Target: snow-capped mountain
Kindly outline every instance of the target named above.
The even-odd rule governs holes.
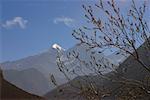
[[[54,74],[57,70],[56,61],[57,53],[58,53],[56,49],[55,48],[51,48],[54,46],[52,46],[49,50],[45,52],[32,56],[15,61],[2,63],[2,69],[5,70],[9,69],[22,70],[30,68],[36,68],[38,70],[47,77],[48,76],[50,72],[54,72]],[[61,50],[61,52],[65,52],[63,51]]]
[[[44,94],[48,91],[49,91],[55,87],[51,81],[50,76],[52,74],[53,74],[58,82],[59,83],[61,84],[64,83],[64,79],[65,80],[61,72],[60,73],[56,64],[56,59],[58,51],[57,48],[53,48],[56,47],[53,45],[49,50],[40,54],[39,54],[25,58],[16,61],[6,62],[1,64],[1,68],[4,72],[4,78],[11,83],[12,83],[24,90],[25,90],[28,92],[39,95],[43,95]],[[35,70],[37,70],[33,72],[35,73],[30,73],[31,71],[29,70],[33,69]],[[32,87],[32,85],[31,84],[35,84],[37,85],[36,87]],[[60,49],[61,53],[65,52],[63,50],[65,49]],[[37,77],[37,74],[40,74],[41,76],[42,77]],[[44,88],[45,86],[46,83],[47,88]],[[25,73],[22,73],[22,71],[24,72],[25,70]],[[24,83],[30,83],[30,84],[26,84]],[[31,75],[31,77],[28,76]],[[38,81],[41,80],[41,82]],[[43,89],[40,88],[44,87],[43,88]]]
[[[80,45],[76,45],[73,47],[67,50],[65,50],[60,46],[58,44],[54,44],[51,48],[44,52],[36,55],[25,58],[16,61],[1,63],[1,68],[4,72],[4,78],[11,83],[28,92],[39,95],[42,95],[51,90],[55,87],[51,81],[50,76],[51,75],[55,76],[56,82],[57,80],[58,85],[60,85],[66,82],[67,82],[66,77],[60,72],[58,67],[57,64],[57,57],[59,54],[61,61],[63,61],[65,65],[66,70],[67,68],[68,70],[69,74],[73,76],[69,77],[72,79],[76,77],[75,75],[70,74],[70,73],[75,72],[79,75],[95,74],[95,70],[99,70],[103,73],[107,73],[113,70],[116,66],[114,62],[109,59],[102,53],[97,52],[97,50],[89,50],[89,48],[86,44]],[[75,56],[76,56],[78,55],[80,59],[76,59]],[[36,75],[39,74],[40,76]],[[32,86],[35,85],[35,87]],[[46,86],[47,88],[44,87]]]

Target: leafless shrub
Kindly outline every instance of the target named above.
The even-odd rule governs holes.
[[[150,48],[150,41],[149,37],[150,33],[149,27],[145,18],[146,8],[147,10],[146,1],[142,2],[141,0],[142,5],[138,7],[137,6],[135,0],[131,0],[131,5],[129,9],[126,13],[122,13],[120,7],[118,7],[116,2],[114,1],[116,0],[109,0],[105,1],[103,0],[99,0],[99,3],[94,5],[95,6],[89,6],[83,5],[83,9],[85,10],[85,18],[86,18],[89,25],[85,25],[77,30],[74,30],[72,35],[75,39],[79,40],[79,44],[78,45],[86,44],[88,47],[87,52],[92,50],[96,48],[98,48],[98,53],[104,52],[105,50],[114,48],[114,49],[123,51],[133,57],[138,63],[138,64],[142,66],[141,69],[143,69],[149,73],[150,73],[150,66],[145,64],[141,58],[137,50],[138,45],[143,43],[146,42],[146,48],[149,52]],[[133,100],[142,99],[148,96],[150,96],[149,92],[150,90],[150,77],[149,75],[142,80],[145,82],[141,82],[136,80],[127,79],[122,77],[117,79],[113,79],[110,77],[108,77],[101,72],[102,67],[107,68],[111,66],[103,62],[105,60],[101,60],[99,64],[97,60],[93,55],[92,57],[92,52],[90,52],[91,54],[91,61],[86,62],[85,60],[80,58],[80,56],[79,52],[74,51],[70,53],[69,53],[67,57],[69,59],[72,57],[78,61],[82,65],[87,66],[85,67],[89,69],[96,75],[94,76],[99,76],[99,79],[103,78],[104,79],[109,80],[109,81],[121,84],[121,87],[116,90],[117,91],[118,91],[116,96],[115,96],[117,100]],[[79,89],[81,91],[76,94],[81,95],[83,95],[81,96],[88,100],[101,100],[103,97],[111,95],[113,91],[108,89],[98,88],[96,84],[90,81],[89,81],[91,79],[85,78],[88,79],[86,82],[89,85],[82,84]],[[70,73],[66,67],[64,62],[60,60],[62,59],[58,56],[58,60],[57,62],[59,69],[66,77],[69,81],[72,81],[71,80],[68,73]],[[96,8],[99,12],[102,12],[103,16],[98,16],[96,12],[95,11]],[[74,75],[78,76],[80,75],[73,70],[72,72]],[[79,88],[74,85],[74,84],[70,83],[72,87]],[[86,75],[88,74],[84,74],[84,70],[82,75]],[[113,68],[114,64],[110,67]],[[114,73],[118,73],[116,72],[114,71]]]

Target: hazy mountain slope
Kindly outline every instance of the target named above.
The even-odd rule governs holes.
[[[4,78],[6,78],[6,80],[15,84],[21,88],[26,89],[26,90],[39,95],[42,95],[44,92],[45,90],[45,94],[49,89],[49,91],[54,88],[54,86],[51,81],[50,79],[50,75],[53,74],[55,77],[58,84],[60,85],[66,82],[67,82],[66,79],[61,72],[60,72],[56,63],[56,58],[58,54],[58,52],[61,56],[61,60],[64,60],[65,62],[66,67],[68,68],[70,72],[74,70],[80,74],[82,74],[82,72],[81,71],[86,69],[86,67],[77,60],[73,58],[72,59],[68,61],[67,56],[68,54],[73,52],[74,51],[79,53],[81,59],[85,59],[86,62],[89,62],[91,59],[91,54],[95,56],[97,60],[98,59],[102,59],[104,58],[106,59],[104,55],[101,53],[93,53],[95,52],[94,50],[91,52],[86,52],[88,48],[88,46],[87,45],[83,45],[79,46],[75,45],[75,46],[67,50],[66,51],[58,45],[56,44],[54,44],[49,50],[39,54],[32,56],[27,57],[16,61],[1,63],[2,67],[1,67],[4,71]],[[32,80],[31,78],[33,78],[37,79],[36,75],[37,75],[36,73],[32,73],[32,72],[27,69],[33,68],[37,70],[44,75],[46,84],[44,87],[40,82],[38,86],[42,86],[38,88],[40,89],[38,90],[36,90],[36,86],[32,89],[30,85],[27,83],[37,84],[38,81],[41,80],[41,79],[33,81]],[[88,70],[86,70],[86,74],[93,73],[93,70],[92,72],[90,67]],[[49,81],[49,85],[48,88],[44,88],[47,86],[47,80]],[[106,70],[103,71],[105,72],[109,72],[112,70],[108,69]],[[28,70],[28,72],[26,71],[24,75],[22,74],[24,70],[27,70]],[[14,80],[17,76],[19,80]],[[41,94],[38,92],[42,89]],[[30,79],[29,75],[33,75]],[[76,76],[74,76],[70,78],[72,79]],[[106,62],[106,63],[110,61],[105,60]],[[11,70],[11,71],[8,70],[12,69]],[[80,69],[81,67],[81,70],[78,69]],[[19,75],[20,73],[20,77]],[[82,64],[82,67],[81,66]],[[20,71],[22,72],[19,72]],[[16,81],[18,82],[15,82]],[[42,88],[43,87],[43,90]]]
[[[41,72],[42,72],[46,77],[50,70],[53,71],[55,71],[55,68],[56,64],[55,66],[56,59],[57,51],[51,48],[49,51],[46,51],[42,53],[32,56],[27,57],[16,61],[6,62],[1,64],[2,66],[2,70],[12,69],[21,70],[27,69],[30,68],[35,68],[39,70]]]
[[[89,46],[87,44],[83,44],[81,45],[76,45],[73,47],[67,50],[64,54],[64,55],[61,56],[62,61],[64,61],[64,63],[69,70],[69,71],[73,71],[73,70],[80,75],[83,75],[83,72],[81,71],[84,71],[84,75],[94,74],[95,72],[94,68],[101,70],[102,73],[107,73],[113,70],[113,69],[114,68],[118,67],[109,59],[102,53],[97,51],[98,50],[92,49],[94,50],[89,50]],[[76,59],[73,55],[77,56],[77,54],[79,59]],[[94,62],[95,62],[100,65],[98,66],[96,66]],[[69,58],[67,56],[68,54]],[[104,67],[107,66],[107,68]],[[113,66],[113,68],[111,67]]]
[[[87,82],[88,81],[96,83],[97,88],[101,89],[102,88],[104,87],[110,90],[113,90],[112,94],[109,96],[104,97],[103,100],[116,100],[115,95],[120,95],[118,94],[120,90],[115,90],[121,86],[121,84],[114,82],[110,81],[112,80],[102,79],[101,77],[97,76],[80,76],[82,77],[78,77],[71,81],[66,84],[64,84],[46,94],[45,97],[49,100],[87,100],[83,97],[78,95],[79,91],[76,87],[78,87],[80,86],[78,81],[80,81],[80,85],[81,84],[85,86],[86,86]],[[111,72],[104,75],[111,78],[112,79],[117,79],[121,80],[121,76],[126,77],[128,79],[133,79],[143,81],[143,80],[146,76],[150,76],[150,73],[143,69],[142,66],[133,59],[132,56],[129,56],[116,70],[119,72],[117,73]],[[144,43],[140,48],[139,46],[138,51],[140,55],[141,60],[148,66],[150,66],[150,52],[147,48],[146,50],[145,47],[146,43]],[[144,94],[143,97],[142,97],[137,100],[150,100],[150,94]],[[136,90],[139,91],[141,90]],[[72,85],[73,83],[73,87]],[[124,89],[126,89],[125,87]],[[138,96],[140,96],[139,94]]]
[[[61,72],[60,73],[56,64],[57,48],[55,48],[51,47],[49,50],[39,54],[32,56],[27,57],[16,61],[6,62],[1,64],[1,68],[4,72],[4,78],[8,81],[25,90],[35,94],[42,95],[46,93],[46,92],[51,90],[54,86],[51,81],[50,78],[50,74],[54,74],[57,79],[57,80],[61,85],[64,81],[64,78]],[[64,52],[63,49],[61,50],[62,54]],[[29,85],[32,84],[33,86]]]
[[[32,68],[28,68],[30,69],[21,70],[23,71],[11,70],[6,70],[3,72],[4,78],[10,82],[11,83],[24,90],[30,93],[36,94],[38,95],[42,95],[49,91],[49,90],[53,88],[48,84],[50,84],[48,80],[47,80],[43,74],[36,69]]]
[[[129,56],[130,55],[124,52],[119,50],[120,51],[116,51],[106,57],[116,65],[118,66],[126,60]]]
[[[34,100],[43,100],[43,98],[29,93],[24,91],[25,90],[20,89],[14,85],[8,82],[4,79],[2,75],[2,71],[0,71],[0,99],[3,100],[14,100],[18,99],[23,100],[23,99]]]
[[[100,69],[98,69],[102,71],[102,73],[107,73],[111,71],[112,71],[111,67],[113,64],[114,63],[110,61],[112,60],[107,59],[103,53],[96,52],[96,50],[89,51],[87,52],[88,48],[89,49],[87,45],[86,44],[82,45],[76,45],[73,47],[65,51],[59,45],[55,44],[49,49],[49,50],[39,54],[32,56],[27,57],[16,61],[2,63],[2,68],[4,71],[4,78],[8,81],[16,85],[25,90],[35,94],[42,95],[48,91],[52,90],[54,87],[54,86],[50,79],[50,75],[53,74],[59,86],[60,85],[66,82],[67,82],[66,79],[62,73],[60,72],[56,63],[56,58],[58,54],[58,52],[61,56],[61,61],[62,59],[65,63],[65,67],[69,69],[69,72],[74,71],[76,71],[79,75],[83,75],[82,71],[85,71],[85,75],[86,73],[88,75],[92,73],[93,74],[95,73],[93,69],[95,69],[92,67],[99,68],[92,64],[90,65],[89,61],[93,62],[95,62],[91,60],[93,59],[92,56],[94,56],[98,63],[102,65]],[[68,53],[73,54],[74,51],[79,54],[80,59],[86,61],[84,62],[88,62],[88,66],[80,62],[76,59],[72,58],[74,57],[68,59],[67,57]],[[38,79],[36,76],[37,76],[37,73],[34,71],[35,72],[29,71],[33,68],[37,70],[41,73]],[[108,67],[110,68],[103,68],[105,67],[104,65],[110,66]],[[45,78],[41,79],[42,73]],[[76,78],[74,77],[77,77],[72,75],[71,79]],[[42,79],[45,83],[45,84],[38,81],[41,81]],[[101,60],[103,60],[104,64],[101,63]],[[32,87],[30,84],[34,85],[32,89],[31,87]],[[37,79],[33,81],[32,79]],[[29,76],[33,75],[32,76],[32,77]],[[39,89],[36,88],[39,87]],[[11,68],[11,72],[10,70]],[[49,85],[48,83],[49,81]]]

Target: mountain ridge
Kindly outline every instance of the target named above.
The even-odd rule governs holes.
[[[67,50],[64,50],[63,48],[56,44],[54,44],[46,51],[39,54],[37,54],[33,56],[31,56],[18,60],[7,63],[3,63],[0,65],[2,65],[1,69],[5,71],[5,75],[3,76],[7,76],[7,81],[11,82],[16,79],[11,77],[11,76],[15,75],[15,73],[10,75],[8,74],[11,73],[6,70],[12,69],[16,70],[16,74],[19,70],[20,72],[27,69],[34,68],[43,75],[45,75],[42,77],[46,77],[45,81],[48,81],[50,86],[48,87],[52,87],[51,86],[53,87],[48,89],[50,90],[51,90],[55,87],[51,81],[50,76],[50,75],[54,75],[59,86],[60,85],[66,83],[67,81],[64,75],[60,72],[58,67],[57,64],[56,59],[57,61],[57,55],[60,54],[61,56],[61,60],[65,60],[64,61],[66,65],[70,70],[69,70],[70,72],[74,70],[78,71],[81,75],[82,75],[81,71],[80,73],[78,68],[80,65],[80,61],[79,63],[76,59],[72,58],[71,61],[67,57],[67,56],[69,53],[73,53],[73,51],[79,52],[80,54],[81,59],[85,59],[87,63],[91,59],[90,54],[91,54],[97,58],[103,59],[104,57],[106,65],[108,63],[106,62],[111,62],[111,61],[107,59],[103,53],[97,53],[99,52],[93,53],[95,52],[94,50],[91,52],[87,52],[88,47],[86,44],[82,45],[76,45],[73,47]],[[34,89],[31,91],[29,91],[38,95],[42,95],[44,94],[44,92],[40,93],[36,93]],[[20,87],[21,88],[26,89],[24,90],[28,90],[28,89],[25,84]],[[112,70],[105,70],[103,71],[107,73],[111,71]],[[87,74],[90,74],[89,68],[87,71]],[[87,67],[83,65],[82,65],[84,69],[83,70]],[[74,76],[70,78],[72,79],[76,77],[77,76]],[[24,77],[26,80],[26,76],[25,74],[22,78]],[[47,89],[45,89],[45,93],[46,93]],[[18,84],[21,84],[21,82],[19,83],[18,81]],[[30,77],[27,78],[30,79]],[[58,51],[57,49],[58,47]],[[69,62],[67,61],[69,60]],[[30,72],[29,74],[31,74]],[[28,74],[27,75],[28,77]],[[36,83],[36,80],[35,81]],[[32,81],[31,82],[32,84]],[[33,83],[34,85],[34,82]]]

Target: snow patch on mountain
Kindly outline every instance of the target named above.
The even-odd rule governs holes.
[[[64,49],[59,45],[55,43],[55,44],[52,45],[52,49],[53,48],[60,51],[65,51],[65,49]]]

